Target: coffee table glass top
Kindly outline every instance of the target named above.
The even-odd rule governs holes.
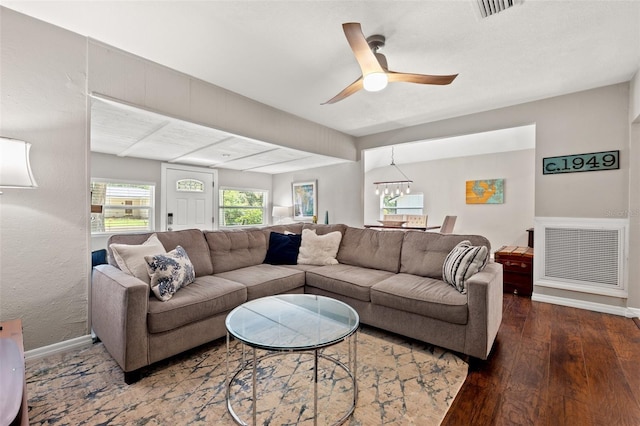
[[[356,311],[348,305],[340,301],[322,296],[306,294],[284,294],[256,299],[245,303],[231,311],[226,318],[226,328],[233,337],[253,347],[270,350],[299,350],[316,349],[329,346],[355,333],[359,325],[359,317]]]

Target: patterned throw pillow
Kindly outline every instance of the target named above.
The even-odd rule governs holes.
[[[186,286],[195,280],[195,275],[194,268],[185,250],[181,246],[177,246],[175,249],[165,254],[150,256],[145,256],[148,272],[151,278],[150,282],[151,288],[155,296],[162,301],[167,301],[182,287]]]
[[[470,241],[466,240],[457,244],[446,257],[443,266],[442,276],[444,281],[455,287],[461,293],[466,294],[466,282],[471,276],[480,271],[486,266],[489,257],[487,247],[483,246],[472,246]]]
[[[338,264],[336,257],[342,238],[342,234],[338,231],[330,232],[324,235],[317,235],[315,230],[303,229],[302,234],[301,243],[297,260],[297,264],[324,265]]]

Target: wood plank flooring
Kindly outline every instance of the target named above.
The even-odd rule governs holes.
[[[528,298],[511,295],[504,295],[503,321],[492,353],[488,361],[472,360],[468,377],[443,421],[442,426],[479,425],[578,425],[583,426],[618,425],[640,426],[640,329],[632,319],[532,301]]]

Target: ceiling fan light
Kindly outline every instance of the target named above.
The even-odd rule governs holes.
[[[363,77],[363,85],[364,89],[370,92],[374,92],[382,90],[387,86],[388,82],[388,78],[385,72],[376,72],[370,73]]]

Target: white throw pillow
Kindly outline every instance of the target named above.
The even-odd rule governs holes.
[[[305,229],[302,232],[302,238],[297,260],[297,264],[324,265],[338,264],[336,257],[342,237],[341,232],[337,231],[331,232],[324,235],[317,235],[315,230]]]
[[[145,256],[151,256],[159,254],[165,254],[166,250],[154,232],[142,245],[112,244],[110,245],[114,258],[119,268],[123,271],[142,280],[148,284],[150,283],[150,277],[147,270],[147,264],[145,260]]]
[[[443,280],[456,288],[461,293],[466,293],[466,282],[471,276],[480,271],[486,266],[488,259],[488,249],[484,246],[472,246],[470,241],[466,240],[457,244],[446,257],[443,266],[442,274]]]

